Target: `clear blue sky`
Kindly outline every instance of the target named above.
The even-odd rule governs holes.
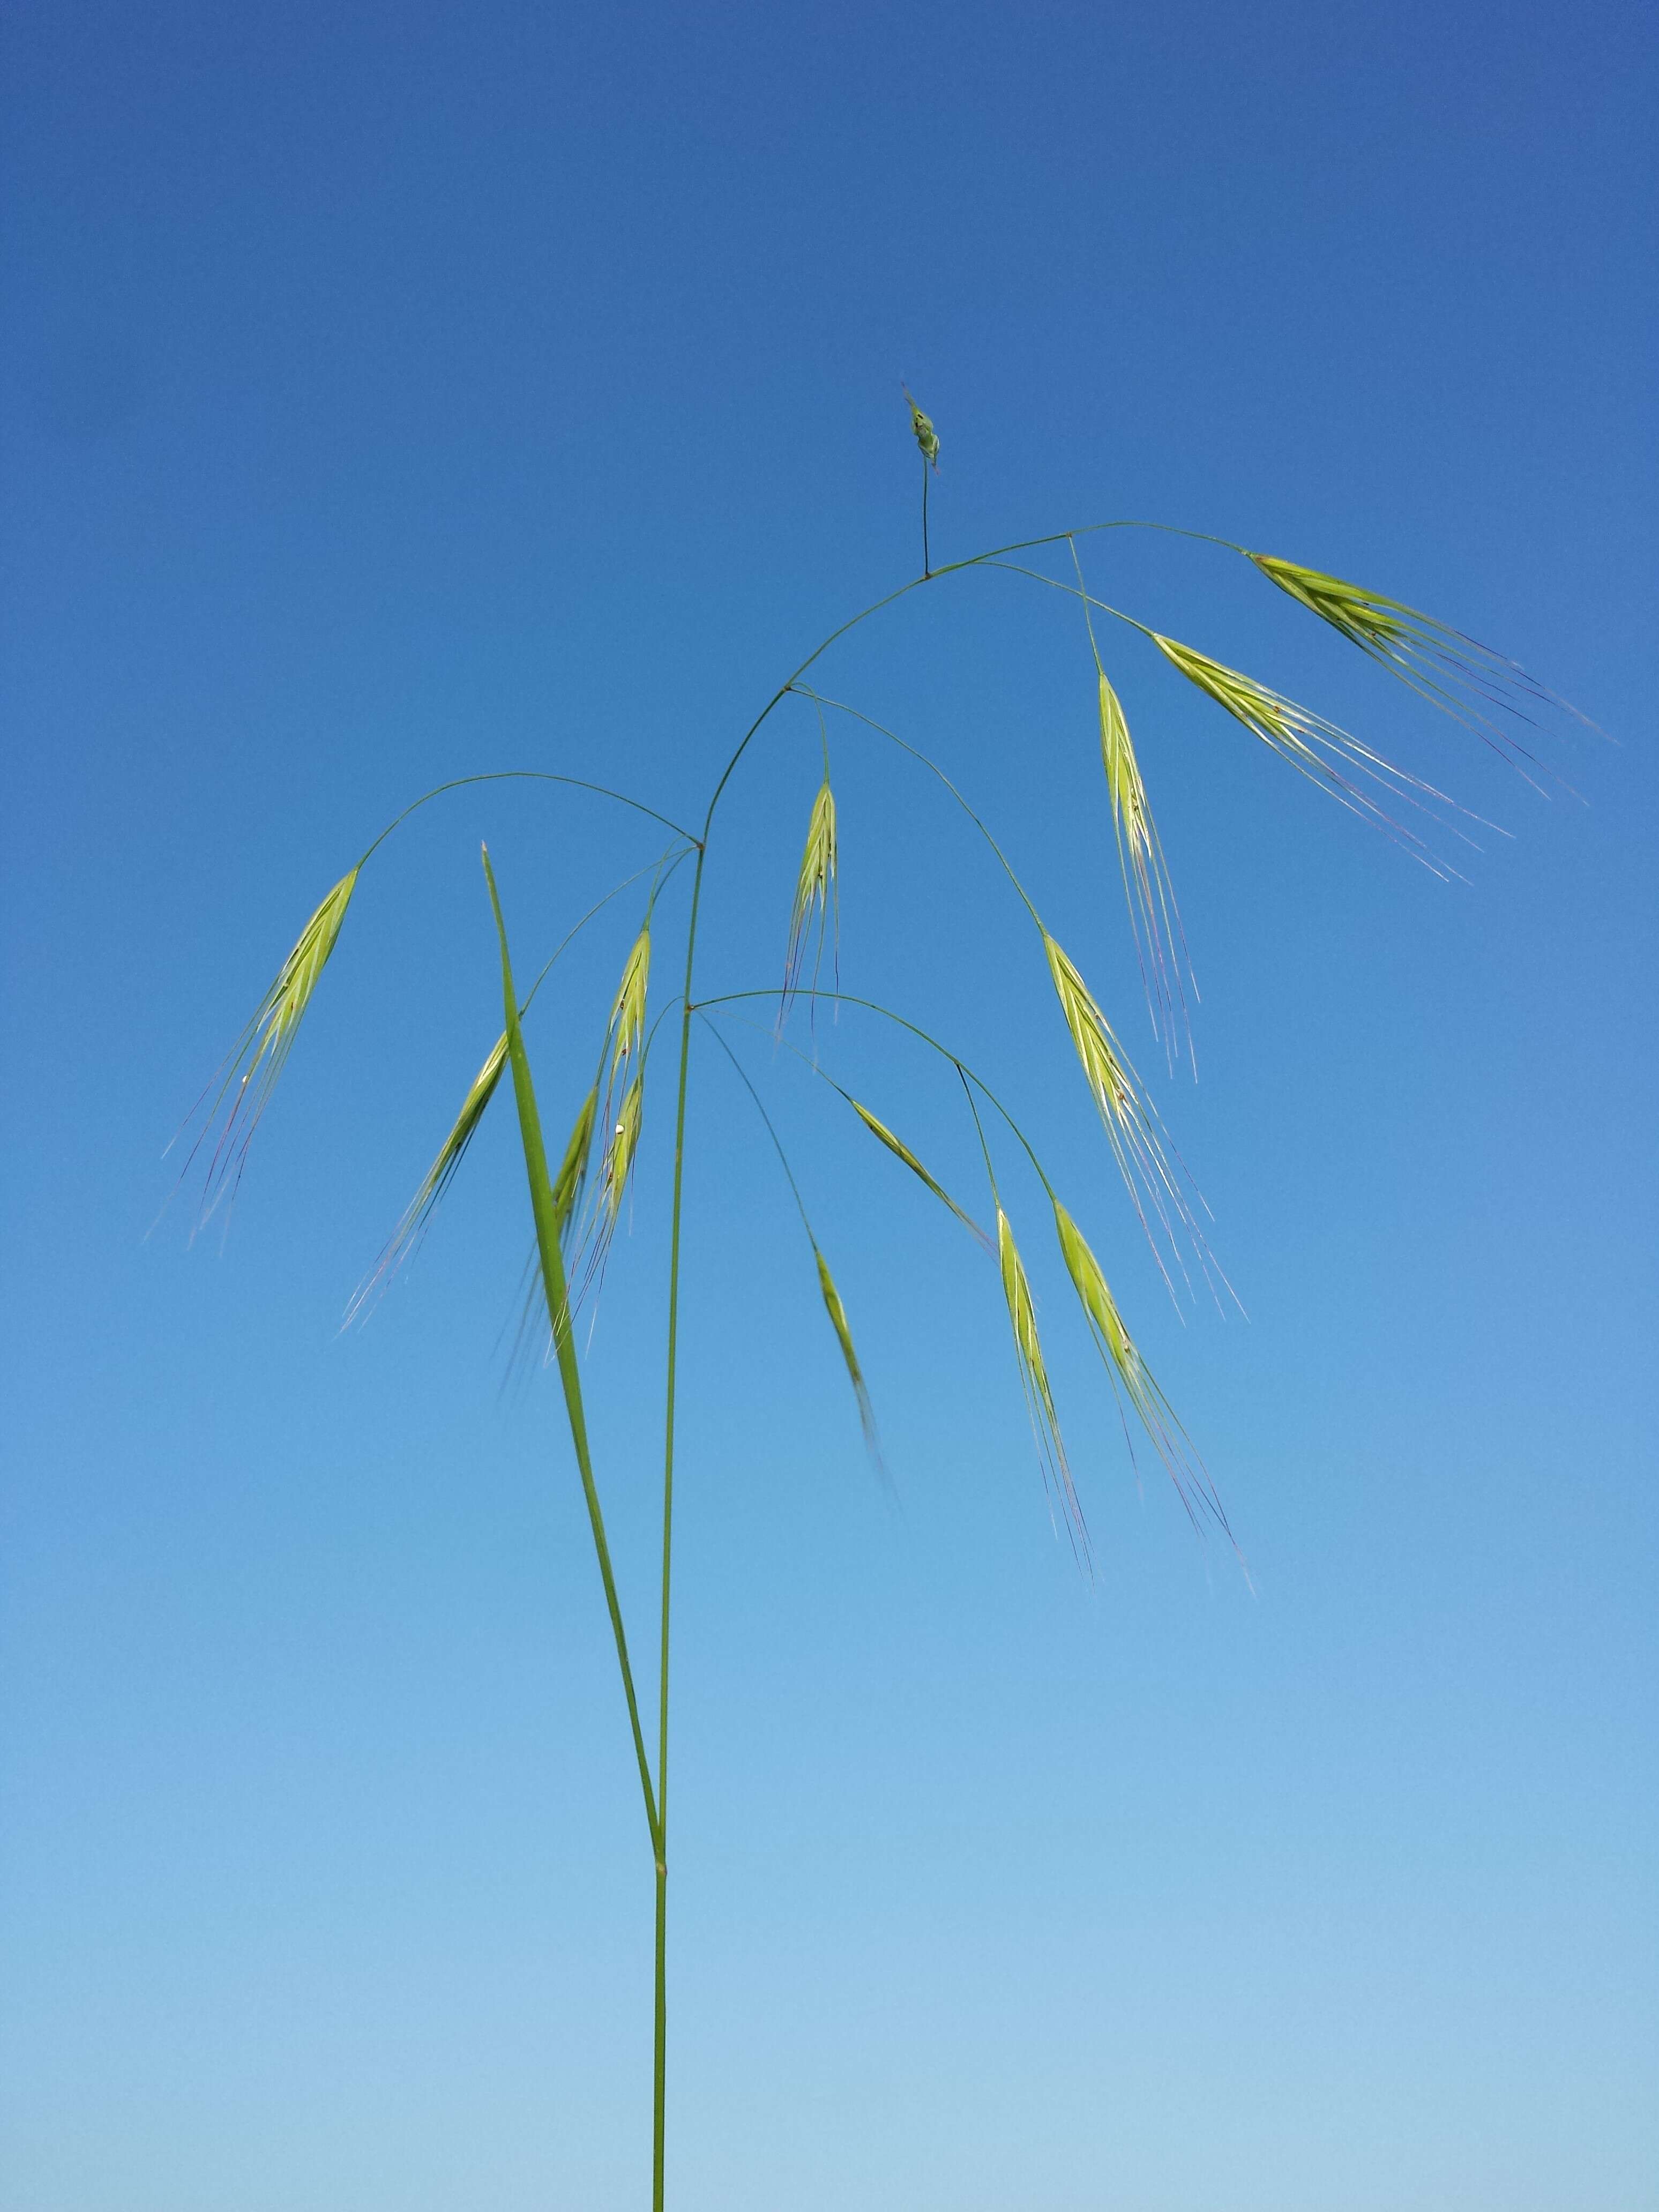
[[[653,846],[597,805],[499,790],[435,806],[376,860],[256,1150],[223,1252],[188,1240],[161,1150],[307,914],[395,808],[441,776],[514,765],[636,788],[671,816],[699,808],[717,763],[781,676],[844,616],[914,572],[917,466],[901,376],[944,441],[934,543],[945,556],[1115,514],[1158,517],[1312,562],[1443,613],[1518,654],[1620,740],[1565,733],[1553,756],[1589,805],[1537,799],[1220,551],[1115,540],[1091,568],[1106,596],[1330,712],[1512,831],[1446,885],[1276,766],[1127,635],[1114,646],[1203,989],[1197,1085],[1167,1080],[1146,1037],[1073,610],[1009,576],[931,590],[848,642],[825,685],[936,752],[1006,842],[1060,934],[1097,981],[1216,1213],[1215,1243],[1251,1318],[1182,1324],[1120,1198],[1018,909],[927,781],[849,728],[836,732],[848,988],[926,1012],[1022,1104],[1218,1484],[1248,1557],[1197,1543],[1154,1467],[1139,1489],[1049,1259],[1036,1193],[1009,1171],[1094,1535],[1092,1591],[1048,1527],[993,1270],[787,1062],[744,1046],[786,1135],[865,1353],[899,1500],[872,1476],[785,1191],[734,1081],[705,1053],[694,1067],[678,1711],[672,2179],[675,2212],[1638,2212],[1659,2185],[1654,2126],[1652,26],[1634,4],[1117,7],[82,5],[20,0],[7,14],[3,278],[7,1462],[3,1575],[0,2204],[7,2212],[632,2212],[646,2184],[649,1858],[558,1398],[546,1377],[502,1389],[526,1237],[512,1131],[495,1115],[415,1266],[361,1332],[337,1333],[489,1040],[500,1002],[477,859],[489,838],[524,959]],[[597,1448],[642,1642],[663,1306],[663,1103],[590,1357]],[[817,738],[803,711],[781,718],[711,861],[709,979],[777,975]],[[959,1098],[915,1056],[854,1018],[818,1026],[824,1058],[980,1204]],[[538,1008],[529,1041],[562,1122],[632,924],[620,913]]]

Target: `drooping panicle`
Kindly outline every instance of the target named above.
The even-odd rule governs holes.
[[[206,1146],[210,1147],[202,1200],[201,1223],[235,1192],[255,1129],[273,1091],[321,975],[335,947],[360,871],[355,866],[331,889],[313,912],[247,1024],[218,1078],[204,1128],[192,1145],[185,1173]]]

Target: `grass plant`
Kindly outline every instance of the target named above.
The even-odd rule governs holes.
[[[1067,1458],[1032,1288],[997,1156],[1035,1176],[1051,1216],[1061,1270],[1115,1394],[1132,1456],[1139,1437],[1161,1461],[1193,1522],[1232,1534],[1204,1465],[1136,1346],[1102,1266],[1015,1117],[966,1060],[907,1012],[825,984],[823,954],[834,951],[840,886],[828,716],[849,715],[918,762],[974,823],[1018,892],[1131,1206],[1173,1291],[1190,1288],[1189,1255],[1212,1287],[1226,1288],[1205,1243],[1200,1200],[1111,1023],[982,819],[945,769],[908,739],[815,688],[813,672],[855,628],[969,572],[1002,572],[1072,595],[1079,615],[1080,708],[1097,724],[1108,800],[1146,998],[1170,1060],[1190,1047],[1190,979],[1174,892],[1137,750],[1102,647],[1104,623],[1131,649],[1139,642],[1278,757],[1439,872],[1450,872],[1431,826],[1453,802],[1322,716],[1093,595],[1084,577],[1084,552],[1103,534],[1169,528],[1131,520],[1091,524],[932,566],[927,500],[940,450],[933,423],[906,391],[923,477],[921,572],[837,626],[778,686],[723,761],[698,826],[684,828],[633,795],[543,770],[463,777],[422,795],[378,836],[313,911],[200,1105],[193,1150],[204,1219],[232,1199],[252,1138],[338,941],[363,868],[410,813],[464,786],[532,779],[601,795],[671,841],[578,921],[520,996],[504,903],[487,849],[482,862],[499,951],[501,1027],[455,1119],[350,1310],[361,1312],[415,1248],[508,1076],[534,1237],[532,1315],[557,1376],[615,1648],[655,1887],[651,2205],[662,2212],[665,2192],[671,1709],[675,1481],[688,1102],[699,1035],[711,1039],[736,1066],[793,1194],[829,1326],[850,1383],[866,1446],[880,1466],[874,1410],[848,1313],[770,1115],[729,1039],[745,1021],[802,1058],[881,1145],[974,1239],[997,1271],[1014,1358],[1056,1521],[1087,1571],[1089,1530]],[[671,1151],[659,1552],[651,1709],[636,1681],[589,1440],[575,1310],[597,1292],[641,1145],[653,1128]],[[794,701],[815,716],[822,763],[775,972],[710,990],[697,972],[706,870],[725,795],[754,744]],[[1178,532],[1233,556],[1537,781],[1544,773],[1521,735],[1560,702],[1510,660],[1402,602],[1205,533]],[[880,1019],[953,1070],[982,1149],[990,1233],[945,1188],[907,1142],[825,1067],[820,1032],[805,1052],[784,1033],[800,1000]],[[524,1025],[542,981],[601,908],[648,876],[644,909],[556,1169],[550,1164]],[[690,869],[684,921],[664,923],[661,893],[682,866]],[[665,935],[672,974],[665,996],[654,949]],[[1402,805],[1420,818],[1407,827],[1389,809]],[[751,1021],[771,1001],[773,1023]]]

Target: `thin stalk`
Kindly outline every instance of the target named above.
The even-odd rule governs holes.
[[[923,568],[923,580],[927,580],[931,576],[928,532],[929,466],[925,454],[922,459],[923,473],[921,518],[924,556]]]
[[[915,1023],[879,1002],[837,990],[834,992],[817,991],[809,994],[875,1013],[909,1034],[945,1060],[958,1076],[978,1090],[1006,1123],[1024,1150],[1051,1199],[1053,1188],[1029,1139],[1006,1105],[979,1074],[947,1046]],[[693,1011],[707,1018],[708,1009],[724,1010],[738,1003],[770,996],[761,989],[719,994],[697,1003]],[[784,1038],[783,1046],[844,1099],[850,1096],[808,1054]],[[763,1026],[736,1015],[761,1035],[770,1035]]]
[[[921,750],[858,709],[814,690],[809,686],[799,684],[793,686],[798,696],[811,698],[821,712],[825,706],[849,716],[889,740],[929,771],[951,796],[988,845],[1039,931],[1044,929],[1041,916],[994,833],[946,772]]]
[[[429,790],[401,811],[381,831],[365,851],[357,865],[360,868],[404,821],[431,800],[451,791],[484,781],[529,780],[555,782],[611,799],[672,829],[690,844],[696,842],[690,833],[663,814],[623,793],[582,780],[550,772],[512,770],[483,773],[450,780]]]
[[[716,804],[747,747],[774,708],[816,662],[849,630],[931,580],[1000,562],[1006,555],[1067,543],[1075,538],[1120,528],[1139,528],[1194,538],[1243,554],[1246,549],[1232,541],[1176,526],[1134,519],[1118,519],[1012,543],[948,563],[908,580],[837,626],[806,656],[770,699],[747,731],[728,762],[715,788],[704,823],[705,842]],[[1054,580],[1029,572],[1040,580],[1053,585]]]
[[[782,1170],[811,1249],[817,1255],[821,1250],[811,1223],[798,1182],[775,1125],[755,1085],[728,1042],[706,1013],[698,1008],[705,1026],[726,1056],[748,1093],[771,1142]]]
[[[654,1959],[653,2153],[653,2212],[663,2212],[665,2179],[666,2021],[666,1866],[659,1858],[656,1869]]]
[[[691,1025],[691,989],[708,821],[705,819],[703,840],[698,842],[688,929],[678,1075],[671,1221],[669,1289],[665,1363],[658,1748],[653,2021],[653,2212],[663,2212],[665,2179],[666,2022],[666,1820],[669,1741],[672,1576],[678,1367],[678,1338],[685,1134]]]
[[[1097,667],[1101,666],[1089,609],[1092,608],[1109,614],[1140,632],[1142,635],[1152,639],[1156,635],[1149,626],[1089,592],[1081,582],[1074,586],[1022,564],[992,557],[985,563],[1041,583],[1067,594],[1079,597],[1083,605]],[[1078,560],[1075,542],[1068,541],[1074,564]]]

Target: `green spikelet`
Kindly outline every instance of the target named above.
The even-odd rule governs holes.
[[[211,1139],[200,1218],[204,1223],[222,1202],[234,1194],[253,1134],[276,1084],[323,970],[336,945],[358,876],[355,867],[331,888],[312,915],[246,1027],[221,1076],[204,1129],[192,1146],[185,1172]]]
[[[1195,1520],[1200,1505],[1231,1534],[1218,1499],[1185,1433],[1130,1337],[1098,1261],[1074,1221],[1058,1199],[1053,1198],[1055,1227],[1065,1264],[1092,1339],[1120,1400],[1133,1411],[1170,1476],[1190,1516]]]
[[[1081,1555],[1087,1559],[1087,1537],[1060,1431],[1036,1323],[1035,1304],[1027,1276],[1006,1214],[998,1205],[996,1224],[1000,1272],[1012,1333],[1019,1372],[1046,1483],[1059,1491],[1069,1532]]]
[[[872,1401],[861,1370],[842,1300],[822,1252],[814,1243],[813,1249],[822,1297],[837,1340],[855,1396],[865,1446],[879,1468],[883,1463]]]
[[[1172,1055],[1188,1029],[1182,972],[1185,948],[1173,890],[1122,706],[1103,669],[1098,669],[1098,707],[1102,753],[1124,888],[1143,979],[1156,1030],[1163,1034]]]
[[[933,470],[938,471],[939,442],[933,422],[905,386],[904,394],[909,408],[913,434],[924,459]]]
[[[779,1018],[781,1024],[799,988],[808,942],[815,939],[813,978],[815,987],[827,937],[833,937],[836,927],[838,848],[836,808],[827,774],[814,800],[799,871],[791,917]]]

